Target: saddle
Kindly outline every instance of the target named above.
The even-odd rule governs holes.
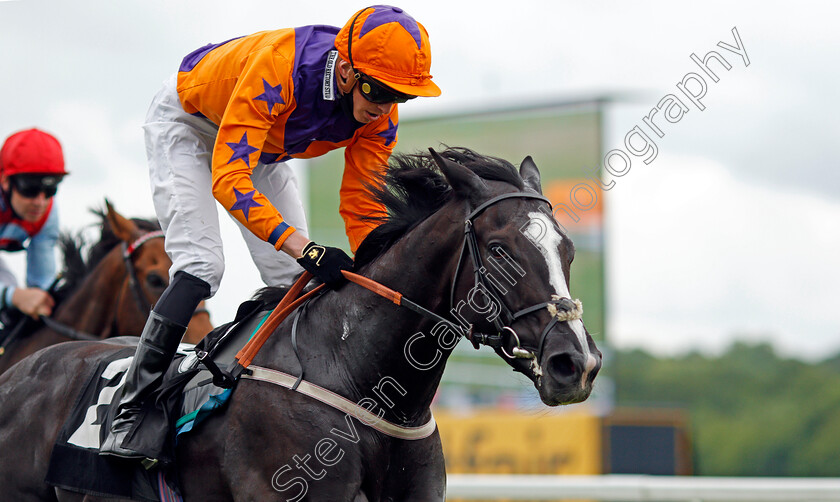
[[[226,385],[206,367],[225,368],[231,365],[237,352],[264,322],[274,307],[270,302],[251,300],[240,305],[234,320],[213,330],[197,345],[181,344],[159,388],[143,405],[142,416],[129,439],[132,448],[139,447],[145,452],[155,453],[153,462],[141,462],[100,456],[98,452],[110,426],[125,374],[133,358],[138,338],[121,336],[106,341],[124,346],[98,364],[88,379],[58,437],[51,456],[46,482],[51,485],[76,492],[127,498],[147,502],[180,501],[174,481],[175,444],[178,436],[189,432],[212,412],[225,404],[233,389],[216,384]]]

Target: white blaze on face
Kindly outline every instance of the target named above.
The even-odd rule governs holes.
[[[571,298],[563,270],[563,264],[559,250],[563,237],[555,227],[553,218],[539,211],[527,214],[534,223],[533,227],[542,229],[541,235],[534,235],[529,232],[523,232],[536,246],[540,251],[546,262],[549,275],[549,281],[556,293],[562,298]],[[578,320],[568,321],[570,326],[577,337],[585,360],[585,367],[581,379],[581,388],[585,387],[589,372],[596,366],[596,361],[589,349],[582,320]]]

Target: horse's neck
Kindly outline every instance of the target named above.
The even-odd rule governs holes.
[[[59,307],[54,316],[56,320],[79,331],[99,336],[103,335],[108,327],[113,323],[120,292],[124,281],[114,279],[125,277],[125,272],[121,269],[123,265],[118,253],[112,252],[100,261],[98,265],[91,271],[77,289]]]
[[[356,401],[363,398],[373,399],[382,411],[387,419],[413,425],[424,418],[439,384],[446,360],[452,349],[439,342],[440,329],[433,330],[435,323],[406,308],[400,307],[353,284],[347,284],[340,291],[326,295],[315,302],[302,321],[308,320],[308,327],[301,323],[298,335],[299,343],[309,345],[303,356],[307,377],[320,378],[319,372],[330,376],[322,382],[329,386],[329,380],[345,387],[332,389]],[[361,273],[401,293],[407,298],[449,319],[449,290],[462,240],[462,231],[453,229],[453,223],[442,214],[432,216],[404,237],[373,263],[363,268]]]

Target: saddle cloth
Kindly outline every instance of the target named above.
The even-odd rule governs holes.
[[[181,344],[159,388],[144,404],[141,422],[130,441],[132,447],[142,445],[141,451],[155,451],[158,462],[153,469],[146,470],[140,462],[97,455],[99,448],[110,426],[121,386],[134,355],[138,338],[120,337],[108,341],[125,346],[99,362],[76,399],[72,411],[60,432],[52,453],[46,481],[50,485],[77,492],[103,496],[119,497],[146,502],[175,502],[181,500],[173,480],[174,454],[177,437],[193,430],[195,426],[225,403],[231,394],[232,389],[223,389],[213,384],[210,372],[199,363],[196,352],[203,349],[220,368],[227,368],[234,360],[234,356],[269,316],[271,307],[257,301],[249,301],[241,305],[234,321],[216,328],[197,345]]]
[[[112,399],[122,384],[125,373],[136,350],[129,346],[100,361],[76,400],[72,412],[60,432],[53,449],[45,482],[53,486],[71,491],[100,496],[109,496],[149,502],[165,501],[157,489],[159,483],[166,485],[165,471],[151,472],[141,468],[139,463],[114,460],[98,455],[98,449],[107,429],[105,425],[110,423],[109,408]],[[174,502],[180,498],[169,498]]]

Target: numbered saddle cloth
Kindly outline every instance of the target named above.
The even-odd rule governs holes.
[[[72,413],[59,434],[51,456],[49,469],[45,481],[50,485],[69,490],[93,495],[117,497],[148,502],[171,501],[181,500],[175,491],[167,485],[165,470],[146,471],[138,462],[115,461],[111,458],[98,455],[99,446],[107,430],[105,425],[110,423],[109,408],[116,393],[123,383],[126,371],[134,355],[135,347],[130,345],[119,350],[100,362],[75,402]],[[161,486],[165,487],[167,495],[161,495]]]
[[[139,461],[130,461],[99,455],[99,448],[112,421],[118,394],[134,355],[138,338],[132,337],[111,338],[107,341],[121,347],[98,363],[73,405],[72,411],[59,434],[51,456],[46,482],[51,485],[73,491],[104,496],[119,497],[146,502],[167,502],[180,500],[168,470],[174,466],[175,424],[179,435],[193,430],[196,424],[227,401],[231,391],[213,385],[211,374],[197,361],[196,352],[203,349],[223,369],[233,361],[235,355],[271,313],[262,302],[250,301],[241,306],[234,321],[219,327],[205,337],[199,345],[181,344],[160,388],[144,402],[140,422],[130,441],[141,442],[159,452],[157,466],[151,470],[144,469]]]

